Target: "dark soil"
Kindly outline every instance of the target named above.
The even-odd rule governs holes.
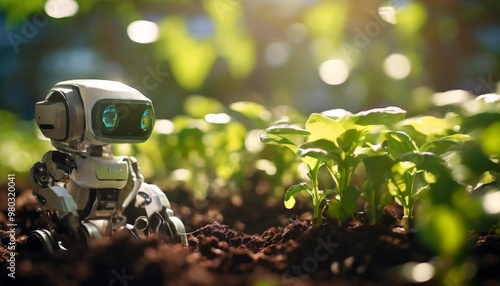
[[[29,196],[21,196],[18,200],[17,220],[16,279],[7,277],[6,262],[9,252],[5,247],[9,238],[4,231],[0,231],[0,285],[213,285],[409,285],[413,285],[401,275],[401,265],[410,262],[429,262],[435,255],[420,245],[415,234],[393,226],[397,220],[388,214],[380,224],[372,226],[355,219],[348,223],[341,224],[335,221],[327,221],[322,227],[311,226],[310,220],[290,216],[282,226],[283,220],[275,217],[277,206],[270,207],[263,204],[256,208],[257,201],[248,208],[243,204],[238,207],[232,207],[230,196],[219,202],[221,213],[209,208],[194,212],[191,207],[175,208],[176,213],[180,214],[190,233],[188,250],[179,244],[152,237],[139,241],[133,239],[125,233],[118,233],[111,238],[95,241],[89,248],[68,250],[51,255],[42,255],[31,253],[25,247],[26,233],[42,225],[39,220],[40,212]],[[470,246],[470,260],[476,267],[474,285],[500,285],[500,239],[494,235],[476,233],[470,237],[476,242]],[[253,209],[258,220],[276,225],[252,235],[236,230],[234,213],[242,213],[240,218],[245,219],[245,213]],[[0,212],[0,229],[7,230],[5,216]],[[241,228],[250,228],[251,221],[237,221]],[[184,192],[180,191],[170,199],[183,197]],[[421,285],[438,285],[433,279]]]

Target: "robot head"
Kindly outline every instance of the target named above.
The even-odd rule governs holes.
[[[87,145],[101,146],[113,143],[136,143],[143,142],[148,139],[152,131],[155,119],[155,114],[151,101],[137,90],[118,82],[102,80],[71,80],[58,83],[50,90],[45,100],[37,103],[35,107],[35,113],[36,121],[43,134],[54,142],[67,143],[83,143]]]

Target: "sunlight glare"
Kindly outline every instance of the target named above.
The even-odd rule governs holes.
[[[483,207],[486,212],[490,214],[499,214],[500,212],[500,191],[496,191],[498,192],[489,193],[484,196],[483,201]]]
[[[232,117],[225,113],[216,113],[218,114],[212,113],[210,113],[204,116],[205,120],[209,123],[218,124],[225,124],[229,122],[230,122],[231,118]]]
[[[155,121],[154,131],[159,134],[166,134],[164,135],[171,134],[174,130],[174,125],[172,121],[165,119],[160,119]]]
[[[411,64],[409,59],[405,56],[401,54],[396,54],[396,53],[388,56],[385,60],[383,64],[385,73],[390,77],[394,79],[403,79],[409,75],[411,70]]]
[[[45,4],[44,9],[47,15],[53,18],[64,18],[74,16],[77,12],[79,8],[79,7],[77,2],[73,0],[48,0]]]
[[[345,62],[339,59],[331,59],[333,60],[328,60],[324,62],[320,65],[319,72],[320,78],[326,83],[330,85],[338,85],[344,83],[347,79],[349,75],[349,70]]]
[[[127,29],[127,33],[130,39],[135,42],[143,44],[155,42],[158,38],[159,33],[159,29],[157,24],[153,22],[144,20],[140,20],[132,22],[128,25]]]
[[[396,13],[396,9],[392,6],[382,6],[378,8],[378,13],[381,18],[386,22],[392,24],[397,24]]]

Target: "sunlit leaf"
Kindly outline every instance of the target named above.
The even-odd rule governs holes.
[[[312,113],[309,118],[305,125],[306,130],[310,132],[309,140],[313,141],[321,139],[326,139],[335,142],[340,135],[346,131],[343,126],[333,119],[317,113]]]
[[[427,152],[420,152],[414,151],[416,152],[408,152],[402,154],[396,159],[402,161],[410,161],[416,165],[417,169],[421,170],[425,170],[430,172],[436,175],[447,172],[447,168],[442,158],[437,155],[433,153]]]
[[[299,127],[292,125],[276,125],[270,127],[265,130],[265,133],[276,135],[284,136],[291,135],[308,135],[311,133],[310,132]]]
[[[398,107],[392,106],[382,108],[377,108],[359,112],[351,116],[356,119],[357,117],[356,124],[361,125],[388,125],[393,124],[403,119],[406,115],[406,111]]]
[[[474,139],[470,136],[465,134],[456,134],[452,135],[441,137],[432,141],[424,143],[418,150],[423,152],[427,151],[432,152],[439,155],[449,151],[454,150],[463,145],[461,144]]]
[[[287,191],[285,195],[284,200],[285,207],[289,209],[293,207],[295,205],[295,201],[294,196],[299,193],[303,191],[307,191],[309,188],[306,183],[302,183],[300,184],[294,185],[290,187]]]
[[[297,153],[300,157],[304,157],[309,156],[324,162],[330,160],[341,161],[341,156],[342,150],[332,142],[324,139],[320,139],[315,141],[307,142],[299,146]]]
[[[427,136],[432,135],[445,135],[449,130],[453,128],[453,123],[448,120],[443,118],[439,118],[432,116],[423,116],[419,117],[411,118],[401,121],[398,125],[403,126],[410,126],[414,128],[418,132],[422,134]]]
[[[398,158],[401,154],[418,150],[416,144],[409,135],[404,132],[400,131],[390,131],[385,133],[385,137],[387,141],[387,148],[390,155],[394,158]]]
[[[348,153],[352,153],[356,147],[362,144],[362,137],[364,132],[354,129],[350,129],[348,130],[347,130],[337,138],[337,142],[339,146],[344,152]]]
[[[352,113],[344,109],[340,109],[334,109],[328,110],[321,112],[321,114],[331,118],[333,119],[337,119],[349,116],[353,115],[352,114]]]

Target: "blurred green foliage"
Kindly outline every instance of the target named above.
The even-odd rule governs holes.
[[[3,44],[0,54],[6,67],[0,70],[0,79],[6,79],[1,92],[2,98],[14,92],[23,96],[0,99],[0,108],[14,110],[28,117],[33,115],[32,108],[23,108],[23,100],[38,101],[55,82],[65,79],[86,77],[117,79],[139,88],[157,103],[160,118],[170,118],[181,113],[186,94],[194,92],[207,95],[226,103],[238,100],[254,100],[268,107],[284,104],[292,105],[307,114],[324,110],[324,106],[357,110],[383,105],[397,105],[414,114],[424,111],[431,105],[429,99],[433,92],[461,88],[477,94],[493,91],[500,74],[498,46],[500,27],[494,20],[500,10],[499,1],[449,1],[445,3],[406,0],[384,1],[311,0],[286,3],[278,1],[192,0],[105,1],[77,0],[78,10],[75,16],[57,19],[48,16],[44,5],[63,10],[63,4],[75,0],[28,0],[24,1],[0,0],[0,38]],[[138,20],[147,20],[156,23],[159,33],[156,41],[146,44],[134,43],[127,35],[127,25]],[[399,55],[397,62],[387,63],[390,55]],[[409,64],[408,75],[399,73]],[[338,65],[323,65],[334,59]],[[340,75],[345,68],[345,79]],[[162,71],[161,78],[155,72]]]
[[[183,183],[200,199],[224,189],[238,192],[253,173],[264,173],[277,197],[282,197],[285,189],[307,178],[295,153],[259,143],[258,134],[273,124],[303,124],[309,118],[303,115],[333,108],[360,110],[382,105],[398,105],[409,111],[411,117],[388,124],[390,132],[406,135],[391,137],[377,126],[359,137],[343,131],[361,123],[341,122],[342,131],[327,134],[320,128],[308,126],[319,135],[301,150],[302,160],[309,154],[324,159],[356,157],[355,163],[344,168],[348,174],[334,174],[334,180],[348,194],[353,171],[368,204],[373,223],[393,194],[406,208],[406,215],[410,216],[417,196],[421,203],[416,224],[423,241],[451,265],[459,265],[463,260],[467,229],[486,229],[498,220],[498,209],[488,203],[486,198],[497,198],[500,148],[500,101],[498,95],[474,96],[495,91],[495,83],[500,77],[500,26],[498,22],[500,1],[352,1],[342,0],[282,1],[186,0],[112,1],[78,0],[78,12],[74,17],[59,19],[49,18],[44,11],[45,0],[0,0],[1,39],[0,62],[0,108],[14,111],[0,111],[0,174],[16,173],[20,183],[29,181],[29,167],[52,148],[49,142],[40,140],[34,121],[20,119],[32,117],[33,103],[41,98],[54,83],[63,79],[87,77],[119,79],[138,88],[153,100],[160,118],[172,118],[158,120],[153,135],[143,144],[113,146],[115,154],[136,156],[145,177],[166,189]],[[133,43],[126,35],[127,25],[143,18],[158,24],[159,36],[156,42],[144,45]],[[389,55],[403,55],[409,63],[408,76],[389,75],[404,69],[406,61],[387,64]],[[358,156],[351,148],[354,141],[373,151],[369,157]],[[330,139],[338,152],[329,152],[317,140]],[[344,81],[333,85],[327,83],[333,76],[337,81],[343,66],[347,72]],[[333,59],[343,63],[321,73],[322,65]],[[353,213],[352,204],[348,204],[331,213]],[[461,273],[453,267],[447,275]],[[386,170],[398,175],[388,178]],[[348,113],[331,117],[337,120]]]
[[[29,170],[34,162],[40,161],[45,152],[52,146],[48,140],[40,140],[44,137],[38,132],[38,128],[33,121],[20,120],[16,115],[4,110],[0,110],[0,159],[0,173],[4,175],[0,179],[0,185],[7,185],[7,174],[15,174],[18,181],[19,186],[26,186],[31,179],[29,176]]]

